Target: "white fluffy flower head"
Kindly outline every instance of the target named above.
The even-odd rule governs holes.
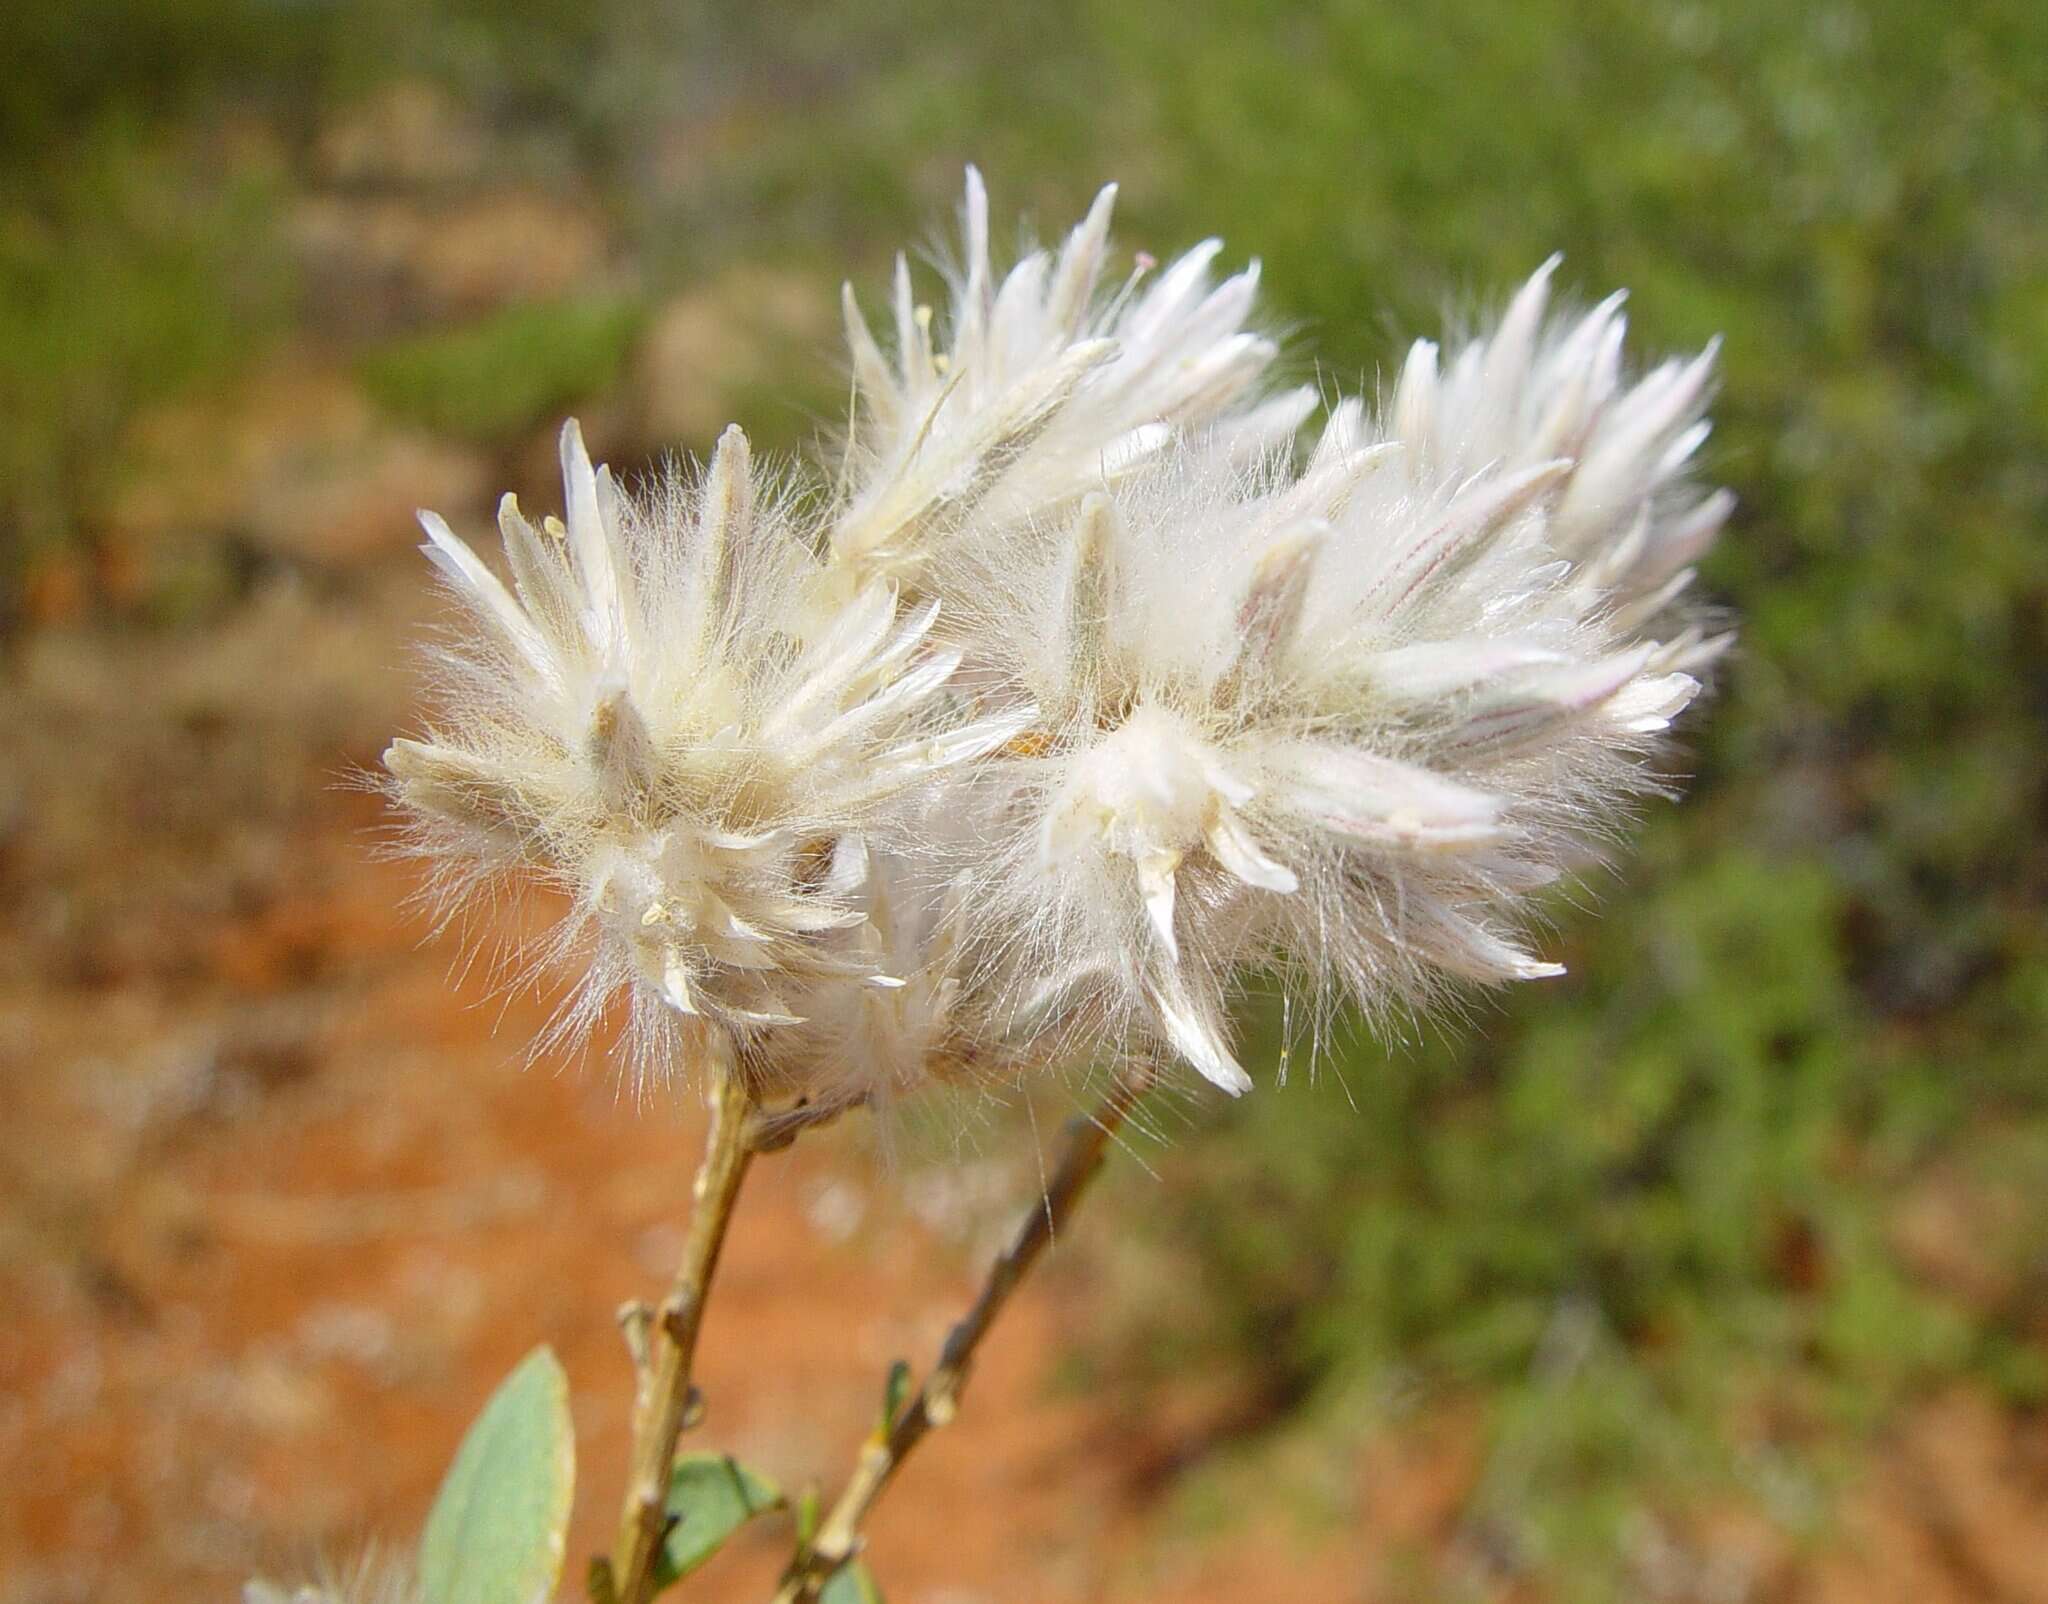
[[[1683,595],[1731,503],[1692,481],[1714,353],[1627,376],[1618,296],[1576,319],[1547,312],[1555,261],[1538,270],[1493,331],[1451,351],[1417,343],[1382,409],[1340,400],[1307,450],[1294,443],[1314,397],[1265,387],[1275,346],[1254,328],[1256,267],[1215,282],[1211,241],[1156,272],[1108,273],[1111,189],[1057,248],[994,271],[984,189],[969,172],[964,260],[941,323],[899,262],[890,352],[845,296],[858,408],[824,494],[764,489],[734,429],[701,475],[628,496],[564,432],[565,520],[532,527],[509,500],[500,517],[511,587],[429,515],[429,550],[466,606],[470,631],[447,658],[441,723],[388,754],[393,787],[453,892],[511,873],[560,886],[573,907],[564,942],[588,967],[577,1023],[624,990],[646,1047],[723,1053],[780,1090],[850,1102],[910,1091],[927,1080],[1119,1057],[1183,1062],[1232,1093],[1251,1085],[1228,1025],[1232,993],[1252,971],[1276,972],[1321,1007],[1346,998],[1372,1018],[1434,1002],[1450,987],[1557,973],[1527,942],[1530,896],[1617,833],[1633,797],[1661,789],[1656,744],[1725,643],[1685,615]]]
[[[443,723],[422,740],[399,740],[385,756],[394,791],[413,819],[416,841],[459,895],[501,874],[524,874],[560,888],[572,904],[559,947],[587,951],[587,985],[564,1023],[584,1026],[619,992],[629,996],[639,1048],[671,1047],[678,1032],[719,1052],[797,1020],[794,994],[826,978],[885,989],[900,984],[859,947],[827,939],[866,917],[827,868],[837,842],[862,830],[898,792],[1007,738],[1029,711],[943,720],[934,709],[960,655],[928,644],[937,605],[900,608],[893,585],[867,585],[825,617],[807,611],[817,563],[784,505],[759,494],[744,436],[729,430],[699,483],[671,482],[631,499],[590,462],[573,422],[562,434],[567,518],[534,527],[508,497],[499,520],[514,585],[509,589],[434,515],[423,515],[431,555],[468,611],[473,629],[444,657]]]

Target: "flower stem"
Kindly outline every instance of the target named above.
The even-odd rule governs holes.
[[[811,1540],[800,1549],[775,1596],[775,1604],[811,1604],[829,1579],[854,1556],[860,1545],[860,1525],[907,1455],[934,1429],[950,1422],[977,1348],[1018,1285],[1071,1216],[1085,1190],[1106,1159],[1107,1148],[1152,1083],[1150,1069],[1139,1068],[1122,1071],[1095,1107],[1066,1122],[1058,1159],[1040,1202],[1024,1217],[1007,1249],[998,1257],[971,1309],[949,1332],[937,1364],[908,1406],[868,1437],[848,1483]]]
[[[667,1495],[678,1442],[691,1414],[693,1361],[708,1293],[738,1194],[757,1146],[753,1100],[739,1071],[728,1065],[715,1075],[705,1153],[694,1185],[693,1206],[681,1262],[665,1299],[651,1317],[643,1305],[629,1305],[621,1317],[639,1370],[634,1404],[631,1466],[612,1556],[594,1568],[595,1585],[621,1604],[642,1604],[653,1595],[655,1564],[668,1527]]]

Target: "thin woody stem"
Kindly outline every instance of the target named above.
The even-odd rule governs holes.
[[[682,1258],[670,1288],[659,1309],[650,1316],[644,1305],[630,1305],[620,1316],[639,1371],[634,1405],[631,1467],[608,1571],[600,1560],[594,1573],[594,1591],[605,1591],[620,1604],[642,1604],[653,1595],[655,1563],[668,1528],[667,1495],[677,1445],[691,1411],[693,1362],[708,1293],[738,1194],[758,1144],[753,1101],[740,1074],[730,1066],[716,1076],[704,1154],[694,1187],[694,1201]]]
[[[979,1345],[1019,1284],[1072,1214],[1091,1180],[1103,1165],[1109,1145],[1152,1083],[1149,1069],[1138,1068],[1121,1073],[1094,1108],[1071,1119],[1064,1128],[1058,1161],[1040,1202],[1025,1216],[1007,1249],[997,1258],[972,1308],[949,1332],[938,1362],[908,1406],[869,1436],[846,1486],[809,1543],[799,1551],[775,1596],[775,1604],[812,1604],[825,1584],[859,1550],[861,1523],[905,1459],[932,1430],[950,1422]]]

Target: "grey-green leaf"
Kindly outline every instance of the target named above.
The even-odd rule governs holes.
[[[871,1573],[861,1561],[853,1560],[835,1572],[819,1593],[818,1604],[885,1604],[883,1596]]]
[[[668,1511],[674,1521],[665,1540],[656,1573],[657,1584],[664,1586],[686,1575],[708,1560],[742,1524],[755,1516],[784,1506],[784,1494],[771,1479],[724,1454],[702,1453],[679,1457],[671,1478]]]
[[[574,1441],[565,1375],[551,1350],[543,1345],[529,1353],[498,1388],[469,1429],[435,1499],[420,1543],[419,1576],[426,1604],[543,1604],[553,1595],[563,1564],[574,1483]]]

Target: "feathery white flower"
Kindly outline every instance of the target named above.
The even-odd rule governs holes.
[[[1291,435],[1315,404],[1306,388],[1262,399],[1256,389],[1277,351],[1271,340],[1246,329],[1257,296],[1257,263],[1216,284],[1210,274],[1222,242],[1205,240],[1145,283],[1145,263],[1108,298],[1100,294],[1116,187],[1107,185],[1057,253],[1030,251],[997,283],[990,257],[988,201],[980,174],[967,173],[964,268],[953,281],[950,315],[938,339],[931,307],[916,302],[907,260],[898,257],[893,300],[894,362],[884,356],[848,285],[842,300],[859,406],[840,472],[849,498],[832,531],[833,554],[858,574],[916,575],[940,543],[967,527],[985,541],[1057,511],[1087,490],[1132,470],[1184,429],[1226,421],[1236,448],[1252,453]]]
[[[1638,759],[1697,688],[1693,678],[1663,669],[1588,598],[1550,547],[1547,506],[1573,464],[1561,459],[1440,479],[1420,489],[1389,442],[1347,403],[1300,474],[1274,462],[1251,473],[1199,436],[1078,510],[1061,551],[1015,548],[983,574],[991,611],[965,621],[1042,710],[1026,754],[998,758],[1015,789],[974,905],[985,945],[1004,954],[1000,985],[1051,1015],[1082,1002],[1133,1042],[1161,1041],[1227,1091],[1250,1086],[1226,1036],[1229,988],[1247,968],[1273,966],[1341,988],[1371,1015],[1430,1000],[1450,978],[1497,982],[1559,972],[1517,944],[1518,908],[1529,890],[1555,877],[1629,793],[1656,785]]]
[[[1620,629],[1651,639],[1733,509],[1733,496],[1724,489],[1701,492],[1692,482],[1693,459],[1711,430],[1702,413],[1712,387],[1718,341],[1690,359],[1666,361],[1631,382],[1623,369],[1624,295],[1617,292],[1580,317],[1547,313],[1552,278],[1561,258],[1553,256],[1524,284],[1491,334],[1464,342],[1444,361],[1435,342],[1418,339],[1410,349],[1389,409],[1392,433],[1407,447],[1405,462],[1416,481],[1560,459],[1569,464],[1550,491],[1546,537],[1557,552],[1572,561],[1589,606],[1608,603]],[[1710,662],[1730,641],[1688,627],[1666,644],[1660,660],[1672,669],[1696,669]]]
[[[927,1079],[998,1074],[1104,1056],[1178,1057],[1229,1092],[1249,1087],[1227,1023],[1233,990],[1250,970],[1275,971],[1321,1006],[1346,996],[1374,1020],[1435,1003],[1449,987],[1557,974],[1523,943],[1532,894],[1618,832],[1633,797],[1665,788],[1648,760],[1722,644],[1667,614],[1729,506],[1690,482],[1714,352],[1624,380],[1618,298],[1575,320],[1544,317],[1553,262],[1532,277],[1495,329],[1439,365],[1435,344],[1418,341],[1382,416],[1344,399],[1299,461],[1291,445],[1310,398],[1260,388],[1274,348],[1248,330],[1257,269],[1212,285],[1213,242],[1102,297],[1111,189],[1055,253],[1032,252],[997,283],[980,178],[969,171],[966,256],[942,342],[899,263],[893,364],[846,297],[859,409],[831,499],[765,495],[732,429],[701,480],[630,499],[564,434],[568,521],[534,530],[508,499],[501,515],[512,589],[429,514],[429,551],[470,611],[473,633],[447,657],[443,726],[387,754],[393,787],[455,895],[507,872],[559,885],[573,905],[560,948],[586,951],[590,976],[572,1025],[627,989],[643,1046],[735,1055],[766,1085],[837,1104],[910,1092]]]
[[[470,614],[474,630],[444,658],[443,722],[423,740],[398,740],[385,755],[394,793],[412,815],[417,848],[440,863],[456,897],[498,874],[524,872],[569,894],[573,908],[557,948],[590,947],[587,985],[565,1023],[586,1025],[624,988],[646,1048],[683,1020],[705,1021],[736,1037],[793,1021],[792,991],[827,976],[884,988],[898,984],[859,950],[824,938],[865,918],[826,872],[836,842],[902,789],[1003,742],[1030,716],[1021,707],[984,722],[941,721],[941,693],[960,658],[927,642],[937,605],[899,612],[893,586],[867,585],[812,628],[801,617],[817,566],[787,507],[759,491],[744,435],[729,429],[701,482],[631,499],[590,462],[573,421],[561,437],[568,519],[534,528],[508,496],[499,520],[514,587],[509,589],[433,514],[422,514],[430,554]]]

